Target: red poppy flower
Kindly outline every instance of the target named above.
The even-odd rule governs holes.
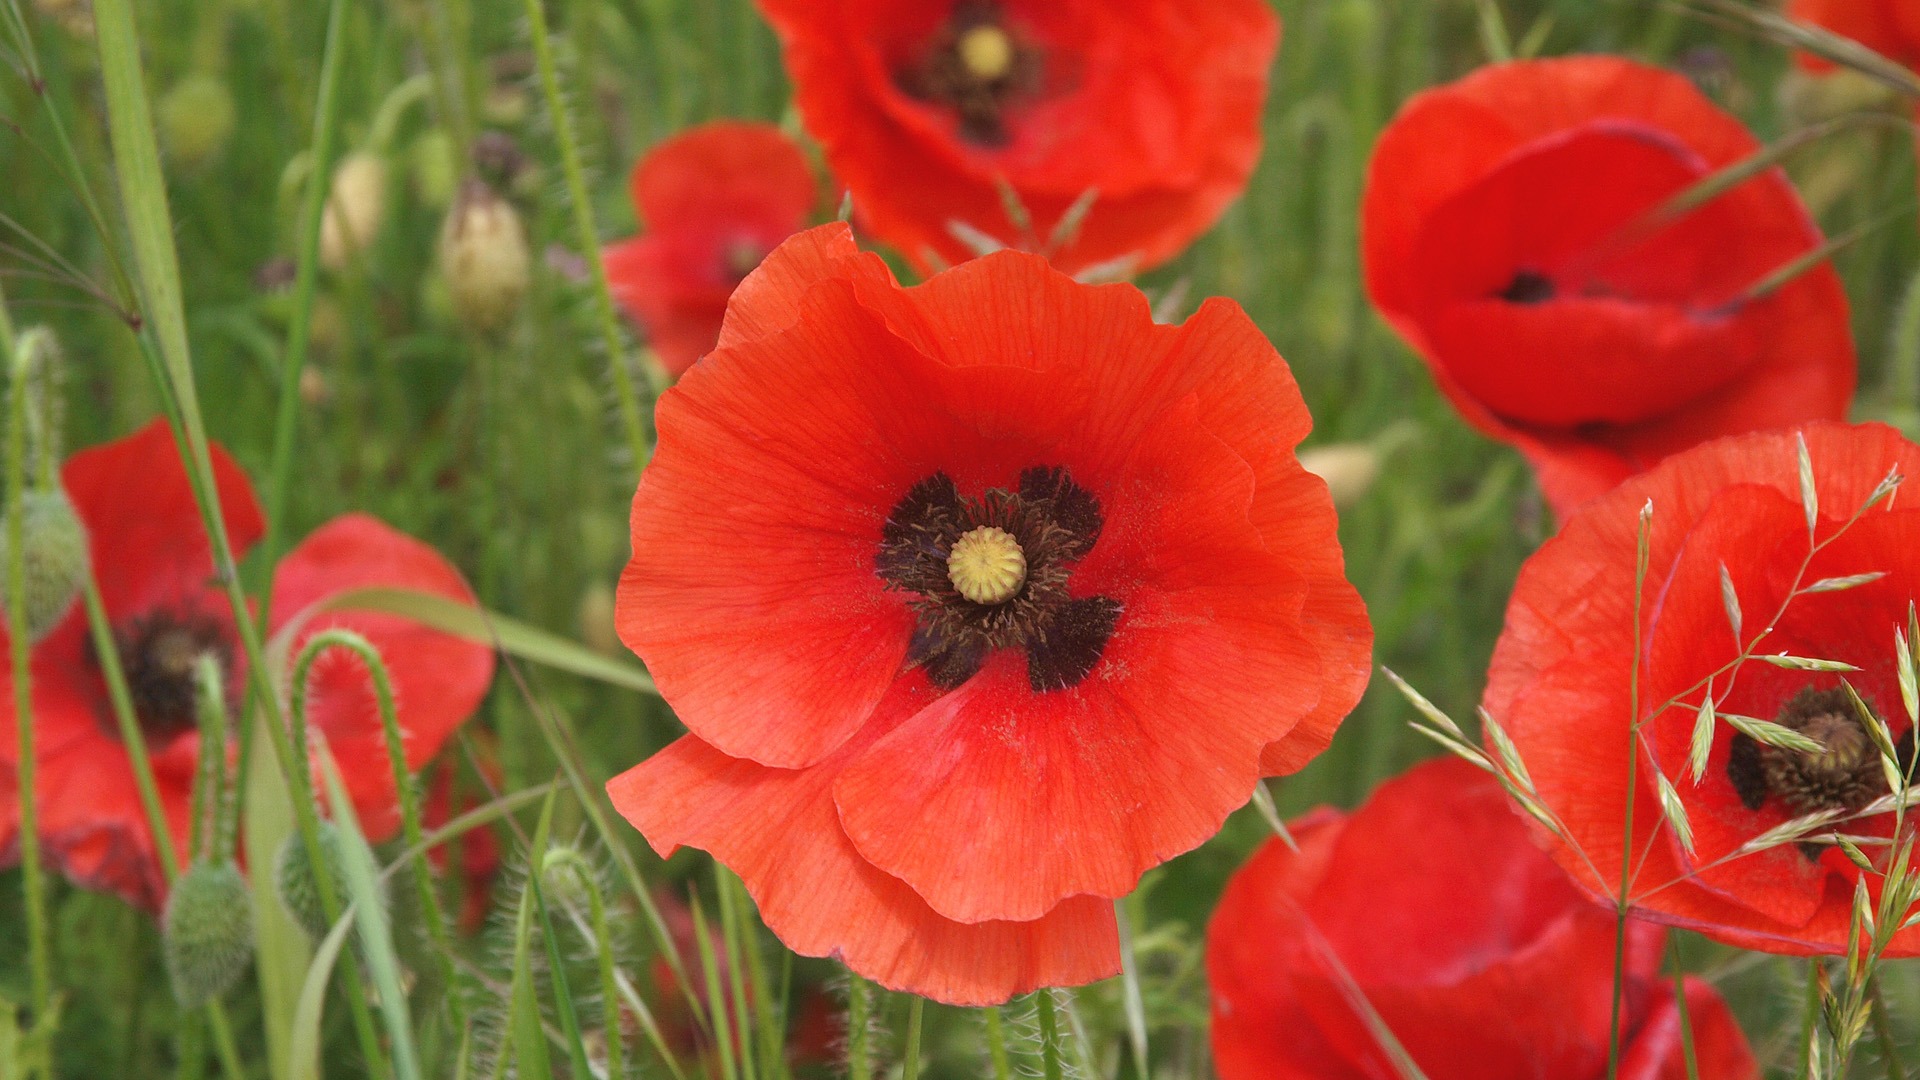
[[[1111,906],[1150,867],[1205,840],[1267,771],[1294,770],[1324,746],[1365,685],[1371,629],[1343,570],[1327,488],[1292,456],[1311,423],[1286,365],[1232,302],[1210,301],[1182,327],[1156,326],[1138,289],[1079,285],[1032,255],[1000,252],[905,290],[837,224],[790,239],[736,293],[718,349],[661,400],[659,449],[635,496],[631,560],[619,588],[618,627],[693,733],[610,784],[615,804],[663,854],[683,844],[704,848],[743,877],[770,927],[798,953],[833,954],[880,983],[953,1003],[997,1002],[1036,986],[1084,982],[1118,970]]]
[[[1722,570],[1743,614],[1742,636],[1761,653],[1839,660],[1862,668],[1846,677],[1912,755],[1911,727],[1901,705],[1892,642],[1920,588],[1920,512],[1892,499],[1847,524],[1891,468],[1913,477],[1920,468],[1920,451],[1888,427],[1818,424],[1804,430],[1818,496],[1820,549],[1810,561],[1793,432],[1718,440],[1671,459],[1577,513],[1522,569],[1490,672],[1485,707],[1511,734],[1547,806],[1561,817],[1578,849],[1550,844],[1561,864],[1601,896],[1618,895],[1626,799],[1635,800],[1633,901],[1650,916],[1750,948],[1791,954],[1844,951],[1858,870],[1838,852],[1809,841],[1750,851],[1748,843],[1802,815],[1831,810],[1849,835],[1887,834],[1892,815],[1860,816],[1888,788],[1860,717],[1839,689],[1838,675],[1787,669],[1751,659],[1728,672],[1738,653],[1723,597]],[[1691,779],[1689,752],[1698,709],[1710,686],[1716,713],[1776,721],[1828,746],[1815,755],[1765,746],[1721,720],[1700,781]],[[1653,505],[1646,589],[1635,783],[1628,786],[1628,722],[1633,715],[1634,591],[1638,515],[1649,500]],[[1657,797],[1658,775],[1675,785],[1692,829],[1691,854],[1665,824]],[[1822,580],[1875,571],[1887,576],[1838,591],[1788,594]],[[1920,929],[1895,937],[1896,954],[1920,954]]]
[[[1292,829],[1300,851],[1271,840],[1232,878],[1208,929],[1207,965],[1212,994],[1212,1042],[1222,1080],[1367,1080],[1398,1075],[1352,998],[1356,988],[1414,1061],[1432,1080],[1599,1080],[1607,1074],[1614,991],[1615,920],[1611,910],[1595,904],[1533,845],[1498,784],[1472,765],[1451,757],[1428,762],[1385,784],[1352,816],[1325,808],[1300,819]],[[1622,1078],[1678,1080],[1687,1076],[1670,980],[1660,975],[1664,930],[1632,923],[1627,940]],[[1746,1041],[1718,994],[1705,982],[1689,979],[1687,1001],[1701,1079],[1744,1080],[1760,1076]]]
[[[480,827],[466,832],[455,842],[433,849],[428,855],[435,870],[443,870],[456,848],[462,885],[457,925],[462,934],[473,935],[483,928],[492,903],[493,890],[502,865],[500,841],[493,827]],[[423,825],[429,832],[482,805],[477,793],[459,788],[458,771],[450,758],[443,756],[433,768],[421,807]],[[490,754],[480,762],[489,782],[498,785],[500,772]]]
[[[1425,358],[1443,390],[1473,426],[1518,448],[1532,462],[1548,500],[1561,515],[1659,459],[1706,439],[1809,420],[1843,418],[1854,385],[1855,360],[1845,296],[1831,266],[1819,265],[1763,299],[1746,299],[1754,286],[1823,241],[1783,174],[1770,170],[1657,231],[1643,228],[1650,212],[1712,172],[1756,153],[1761,144],[1679,76],[1609,56],[1501,64],[1413,98],[1382,136],[1372,162],[1362,211],[1368,290],[1385,317]]]
[[[1860,43],[1908,67],[1920,68],[1920,7],[1907,0],[1792,0],[1787,13],[1792,18],[1821,27]],[[1830,70],[1832,65],[1808,54],[1802,54],[1803,63],[1814,70]]]
[[[63,468],[62,481],[89,535],[90,553],[177,850],[185,855],[190,825],[190,800],[199,743],[194,717],[193,662],[209,651],[224,664],[234,702],[244,686],[244,662],[224,590],[213,583],[212,552],[166,424],[156,421],[134,435],[75,454]],[[79,605],[33,650],[31,674],[36,741],[38,826],[48,855],[73,881],[89,888],[112,891],[141,906],[157,909],[166,892],[157,855],[112,712],[83,606]],[[395,686],[409,765],[422,766],[477,705],[492,675],[491,651],[391,616],[344,611],[303,618],[295,629],[293,652],[313,633],[333,625],[354,629],[379,647]],[[317,602],[345,590],[376,586],[413,588],[469,602],[473,598],[457,571],[433,550],[365,515],[348,514],[324,525],[289,553],[276,570],[270,629],[279,631]],[[316,661],[308,687],[308,722],[333,750],[363,826],[374,840],[385,839],[399,826],[393,783],[376,702],[359,660],[334,650]],[[237,554],[259,540],[264,524],[248,480],[230,456],[216,444],[211,454],[226,525]],[[18,765],[10,675],[0,676],[0,770],[11,773]]]
[[[645,329],[651,344],[668,372],[678,376],[715,345],[729,296],[737,284],[780,242],[805,226],[817,199],[817,186],[805,155],[775,126],[763,123],[720,121],[688,129],[656,147],[637,164],[630,179],[634,202],[649,231],[645,235],[609,246],[602,254],[615,298]]]
[[[1118,4],[1032,0],[758,0],[779,34],[803,119],[852,193],[857,220],[922,267],[965,261],[976,249],[955,236],[956,221],[1011,247],[1033,248],[1049,238],[1071,207],[1092,195],[1092,209],[1071,241],[1048,254],[1065,273],[1123,260],[1135,271],[1168,261],[1212,225],[1245,187],[1258,159],[1267,76],[1281,36],[1278,21],[1264,0],[1127,0]],[[1007,191],[1025,207],[1031,227],[1023,230],[1008,214]]]

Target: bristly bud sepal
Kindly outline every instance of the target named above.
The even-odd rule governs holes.
[[[89,571],[89,544],[87,532],[65,491],[57,488],[51,491],[28,490],[21,494],[21,520],[24,620],[29,640],[36,644],[62,622],[84,587]],[[10,530],[0,528],[0,600],[6,597],[11,555]]]
[[[238,868],[232,862],[195,864],[173,884],[163,916],[162,925],[165,962],[174,996],[183,1009],[197,1008],[221,997],[239,983],[253,957],[253,915],[250,892]]]
[[[316,940],[324,938],[333,928],[302,837],[297,833],[288,835],[276,855],[274,869],[276,890],[284,909]],[[321,857],[331,882],[333,895],[343,913],[350,897],[350,886],[346,871],[343,839],[334,823],[322,821],[317,828]],[[386,904],[387,897],[381,881],[381,901]]]

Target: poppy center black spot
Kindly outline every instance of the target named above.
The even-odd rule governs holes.
[[[1522,268],[1498,295],[1500,299],[1516,304],[1533,305],[1553,300],[1558,295],[1555,283],[1548,277],[1535,271]]]
[[[953,689],[977,672],[994,649],[1019,647],[1027,653],[1030,686],[1040,692],[1072,687],[1096,668],[1121,612],[1121,603],[1106,597],[1072,597],[1067,588],[1072,566],[1094,549],[1104,523],[1098,500],[1060,468],[1040,466],[1022,472],[1017,490],[989,489],[979,500],[962,496],[953,480],[941,471],[919,481],[897,503],[884,524],[875,570],[887,587],[917,594],[912,604],[919,617],[909,648],[908,662],[924,667],[935,687]]]
[[[1003,114],[1010,103],[1037,90],[1042,72],[1041,54],[1006,24],[996,3],[969,0],[958,5],[951,16],[920,53],[919,58],[895,74],[896,84],[906,93],[918,99],[944,105],[956,111],[961,136],[982,147],[1000,147],[1009,141]]]
[[[140,727],[150,742],[165,742],[196,727],[197,682],[194,669],[200,656],[211,654],[224,672],[230,668],[234,648],[229,632],[221,623],[205,615],[161,611],[149,612],[114,630],[116,649]]]
[[[1816,690],[1809,687],[1796,694],[1781,710],[1775,722],[1819,742],[1825,748],[1817,753],[1766,745],[1742,733],[1735,733],[1727,768],[1729,778],[1747,808],[1758,810],[1771,797],[1778,798],[1790,813],[1797,815],[1826,811],[1856,812],[1889,793],[1877,747],[1867,732],[1866,722],[1843,689]],[[1902,764],[1913,761],[1914,735],[1910,730],[1894,749]]]

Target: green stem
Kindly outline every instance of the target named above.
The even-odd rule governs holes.
[[[93,649],[107,687],[109,701],[120,739],[129,759],[138,793],[164,876],[169,883],[177,876],[180,866],[179,857],[158,791],[144,736],[141,730],[97,579],[90,566],[84,585],[83,599],[87,611]]]
[[[848,978],[848,1080],[871,1080],[872,1068],[869,1044],[871,1023],[872,990],[870,984],[849,969]]]
[[[1059,1034],[1054,1001],[1051,990],[1043,988],[1036,995],[1036,1006],[1041,1048],[1042,1062],[1044,1080],[1062,1080],[1063,1073],[1059,1043]]]
[[[0,354],[10,374],[10,411],[6,453],[7,544],[7,616],[10,638],[18,762],[17,769],[20,846],[30,974],[30,999],[35,1027],[49,1023],[52,1013],[52,981],[44,879],[37,826],[37,768],[31,682],[31,641],[25,609],[24,495],[26,484],[25,462],[29,399],[27,389],[29,357],[19,355],[11,321],[5,312],[4,297],[0,297]]]
[[[997,1007],[989,1007],[984,1010],[987,1032],[988,1049],[994,1080],[1012,1080],[1012,1071],[1007,1050],[1001,1009]]]
[[[531,40],[566,179],[580,253],[592,271],[596,311],[636,472],[645,467],[650,451],[639,402],[599,244],[599,239],[573,124],[561,90],[541,0],[524,0]]]
[[[1807,981],[1803,1004],[1803,1012],[1800,1039],[1800,1075],[1807,1080],[1813,1080],[1813,1057],[1822,1003],[1822,999],[1819,975],[1821,960],[1816,957],[1807,961]]]
[[[915,994],[911,999],[907,1035],[902,1064],[903,1073],[902,1080],[918,1080],[920,1064],[923,1014],[925,999]]]
[[[1633,627],[1634,652],[1630,672],[1630,713],[1627,728],[1627,773],[1623,794],[1624,808],[1622,866],[1616,908],[1613,989],[1609,1030],[1608,1080],[1618,1080],[1622,1038],[1622,1010],[1626,991],[1625,970],[1627,925],[1634,861],[1634,812],[1636,800],[1640,713],[1639,696],[1642,643],[1642,608],[1650,555],[1650,523],[1652,506],[1650,502],[1641,513],[1637,543]]]
[[[1874,974],[1869,976],[1867,982],[1871,1020],[1874,1029],[1883,1067],[1889,1080],[1905,1080],[1907,1073],[1900,1056],[1888,1009],[1878,976]]]
[[[1687,1080],[1700,1080],[1697,1061],[1695,1038],[1686,991],[1686,978],[1679,936],[1670,933],[1668,942],[1670,960],[1673,971],[1673,992],[1680,1029],[1682,1048]]]

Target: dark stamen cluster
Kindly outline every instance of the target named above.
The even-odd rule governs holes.
[[[1034,467],[1022,472],[1017,491],[990,489],[978,500],[962,496],[951,478],[939,472],[916,483],[895,506],[884,525],[875,571],[888,587],[918,594],[913,606],[920,616],[909,650],[909,662],[925,667],[934,685],[951,690],[975,673],[994,649],[1019,647],[1027,651],[1030,684],[1037,692],[1065,688],[1081,682],[1096,666],[1121,611],[1120,603],[1105,597],[1071,597],[1066,589],[1072,565],[1093,550],[1104,520],[1097,500],[1060,468]],[[992,604],[975,603],[960,594],[949,575],[949,557],[956,541],[974,529],[991,526],[1005,531],[1018,543],[1028,565],[1024,583],[1008,600]]]
[[[1536,271],[1521,269],[1498,295],[1501,300],[1522,305],[1535,305],[1556,299],[1558,289],[1552,279]]]
[[[1005,24],[996,3],[961,2],[915,63],[895,73],[896,83],[909,96],[951,107],[958,116],[960,135],[983,147],[999,147],[1009,141],[1003,113],[1011,102],[1038,91],[1042,75],[1041,54],[1014,34]],[[1004,34],[1009,50],[1004,70],[981,71],[969,63],[965,45],[970,34],[983,30]]]
[[[116,649],[140,726],[150,740],[166,740],[197,727],[195,666],[200,656],[210,653],[223,671],[230,669],[233,651],[232,639],[223,624],[205,615],[160,610],[141,616],[114,632]]]
[[[1816,753],[1765,745],[1742,733],[1734,734],[1726,774],[1745,805],[1755,811],[1771,797],[1776,797],[1795,815],[1827,811],[1856,812],[1889,793],[1878,750],[1868,733],[1866,722],[1843,689],[1819,689],[1803,688],[1782,709],[1774,722],[1817,740],[1826,750]],[[1895,749],[1902,764],[1913,761],[1913,732],[1909,731]]]

